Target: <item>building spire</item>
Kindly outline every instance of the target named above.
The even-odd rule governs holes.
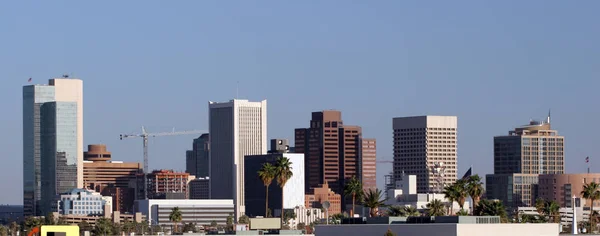
[[[550,108],[548,114],[547,118],[546,123],[550,124],[551,120],[551,110]]]

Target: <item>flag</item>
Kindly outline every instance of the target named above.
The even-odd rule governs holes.
[[[32,80],[32,78],[30,78],[29,77],[28,82],[31,82]]]
[[[467,171],[462,178],[464,180],[468,178],[472,175],[472,167],[470,167]]]
[[[589,156],[585,158],[587,159],[585,159],[587,164],[588,162],[589,164],[589,157]]]

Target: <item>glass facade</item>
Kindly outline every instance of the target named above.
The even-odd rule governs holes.
[[[42,207],[42,214],[44,215],[52,211],[52,204],[57,194],[64,193],[77,187],[77,102],[49,102],[42,105],[41,110],[41,145]]]
[[[105,199],[108,197],[103,197],[101,194],[84,189],[74,189],[67,194],[61,195],[60,200],[60,204],[59,213],[66,215],[81,215],[85,216],[94,215],[104,215],[104,206],[110,203]]]
[[[31,85],[23,87],[23,192],[24,216],[41,215],[39,204],[41,199],[41,126],[40,121],[42,104],[55,100],[55,90],[53,86],[41,85]]]

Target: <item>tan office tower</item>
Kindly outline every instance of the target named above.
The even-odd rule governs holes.
[[[209,102],[209,141],[210,145],[209,160],[209,188],[211,199],[233,199],[236,208],[235,213],[236,219],[245,213],[244,180],[244,158],[248,155],[258,155],[267,153],[267,101],[255,102],[235,99],[228,102]]]
[[[394,179],[399,180],[403,173],[407,175],[417,175],[417,193],[434,193],[441,192],[444,186],[454,183],[457,178],[457,116],[417,116],[415,117],[405,117],[393,118],[394,150],[394,164],[393,169],[394,175]]]
[[[300,128],[295,130],[295,153],[305,153],[305,193],[313,193],[314,189],[326,184],[336,193],[343,194],[344,181],[354,176],[363,180],[363,184],[369,187],[376,186],[376,184],[373,174],[376,170],[374,166],[376,162],[375,139],[362,139],[362,130],[360,126],[352,126],[344,125],[342,120],[340,111],[329,110],[327,111],[313,112],[310,124],[310,128]]]
[[[494,137],[494,175],[486,175],[486,197],[489,199],[501,199],[509,209],[522,206],[533,206],[536,196],[536,191],[535,187],[538,183],[538,176],[541,174],[564,174],[564,137],[558,135],[557,130],[551,130],[550,113],[544,122],[532,121],[527,125],[516,128],[507,135]]]
[[[376,139],[362,139],[362,144],[361,148],[360,153],[362,153],[361,159],[359,162],[360,167],[359,168],[364,190],[366,193],[370,189],[374,190],[377,188],[376,173]]]

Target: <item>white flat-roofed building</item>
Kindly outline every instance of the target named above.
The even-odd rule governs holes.
[[[170,225],[174,224],[169,219],[169,215],[176,206],[182,213],[182,219],[181,224],[190,223],[195,223],[198,225],[210,225],[214,220],[220,225],[225,225],[229,215],[234,213],[234,203],[232,199],[220,200],[207,199],[199,200],[180,200],[150,199],[148,200],[140,200],[136,201],[136,209],[144,215],[146,215],[149,223],[153,225]]]

